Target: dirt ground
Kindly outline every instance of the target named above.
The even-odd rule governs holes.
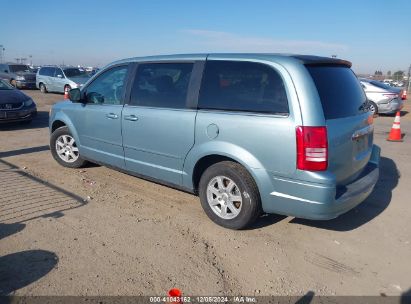
[[[381,175],[376,189],[362,205],[337,219],[325,222],[304,220],[274,215],[262,217],[251,229],[243,231],[226,230],[212,223],[202,211],[198,197],[99,166],[77,170],[63,168],[54,161],[48,149],[48,112],[51,105],[61,99],[63,95],[45,94],[33,90],[24,92],[32,97],[38,105],[39,115],[31,125],[0,125],[0,294],[31,295],[165,295],[170,288],[177,287],[187,295],[302,295],[312,291],[316,295],[401,295],[411,289],[411,207],[410,203],[411,167],[411,114],[409,101],[402,113],[401,127],[405,137],[402,143],[389,142],[385,140],[393,122],[393,116],[382,116],[375,119],[375,143],[382,147]]]

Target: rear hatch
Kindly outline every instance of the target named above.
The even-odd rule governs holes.
[[[373,131],[372,116],[368,109],[368,105],[366,96],[356,76],[348,66],[342,65],[306,65],[307,68],[316,85],[319,96],[320,97],[325,117],[328,137],[328,170],[334,174],[338,185],[344,185],[349,183],[358,177],[366,166],[370,158],[373,144]]]

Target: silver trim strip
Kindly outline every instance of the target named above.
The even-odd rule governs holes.
[[[286,198],[294,200],[297,200],[314,204],[322,204],[322,203],[315,201],[304,199],[299,197],[293,196],[286,194],[273,191],[275,192],[271,192],[270,195]]]

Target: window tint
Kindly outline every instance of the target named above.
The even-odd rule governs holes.
[[[320,97],[324,113],[325,119],[333,119],[347,117],[357,115],[363,112],[364,107],[363,106],[366,101],[366,96],[355,74],[348,67],[336,66],[306,66],[315,83]]]
[[[45,68],[41,68],[39,74],[45,76],[54,76],[54,74],[55,68],[49,67],[43,67]]]
[[[56,68],[55,71],[55,72],[53,76],[56,77],[58,76],[56,75],[59,75],[63,76],[64,75],[62,70],[60,68]]]
[[[118,105],[122,103],[125,87],[126,75],[128,70],[128,66],[118,66],[107,71],[103,73],[92,82],[86,89],[86,98],[87,102],[91,103],[102,104],[109,104]]]
[[[187,92],[193,66],[193,63],[156,63],[152,64],[143,64],[139,65],[132,89],[130,104],[135,105],[153,107],[178,108],[185,108]]]
[[[30,70],[28,66],[26,65],[9,65],[10,70],[12,73],[23,72],[30,72]]]
[[[278,73],[272,68],[263,64],[248,62],[212,61],[207,61],[200,92],[199,105],[199,109],[211,109],[254,112],[265,113],[288,114],[288,107],[287,96],[282,79]]]
[[[64,69],[64,74],[65,72],[66,77],[70,78],[73,77],[86,76],[86,73],[77,68],[66,68],[68,69]]]

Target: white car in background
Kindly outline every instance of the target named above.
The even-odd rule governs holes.
[[[366,94],[367,98],[370,102],[370,110],[375,114],[392,114],[402,109],[403,105],[403,102],[406,98],[403,89],[399,88],[392,87],[384,83],[374,80],[360,78],[359,80]]]

